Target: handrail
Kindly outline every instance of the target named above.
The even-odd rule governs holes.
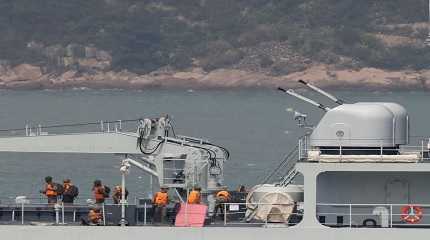
[[[317,216],[323,216],[331,218],[342,216],[343,217],[347,217],[349,227],[363,227],[359,222],[363,221],[363,226],[365,221],[373,221],[380,224],[380,227],[390,228],[397,227],[416,227],[421,226],[430,227],[430,214],[423,212],[420,216],[418,222],[410,223],[403,220],[406,215],[402,211],[402,207],[417,206],[423,209],[430,208],[430,204],[410,203],[398,204],[380,203],[382,204],[368,203],[317,203],[317,207],[320,207],[320,211],[317,212]],[[325,221],[320,223],[329,226],[339,226],[339,224],[346,226],[342,223],[336,222]],[[330,209],[325,207],[341,208],[345,211],[336,210],[338,211],[330,211]],[[379,206],[383,208],[376,211]],[[394,220],[395,217],[399,220]],[[358,212],[357,209],[361,209]],[[414,215],[416,213],[410,213]]]
[[[261,182],[264,184],[268,183],[273,177],[281,171],[285,169],[287,166],[292,165],[293,168],[295,164],[298,161],[297,158],[298,153],[300,145],[296,145],[288,154],[286,154],[282,161],[279,163],[277,167],[273,168],[273,169],[269,174],[265,176],[264,180]],[[292,166],[288,167],[286,173],[289,173],[290,169],[291,171],[291,167]],[[293,163],[289,163],[292,161],[293,161]]]
[[[419,141],[419,145],[402,145],[394,147],[387,147],[382,144],[376,147],[361,147],[357,146],[353,147],[346,147],[342,145],[342,140],[355,141],[363,141],[363,139],[342,139],[339,141],[339,145],[323,147],[313,146],[308,145],[308,139],[301,138],[299,142],[300,149],[305,153],[300,153],[301,157],[303,154],[305,160],[319,161],[320,156],[333,158],[337,158],[344,163],[344,160],[349,161],[347,157],[356,156],[372,158],[376,161],[381,160],[386,160],[394,162],[403,160],[413,162],[422,162],[426,160],[430,160],[430,139],[422,139]],[[384,139],[373,139],[376,141],[381,141]],[[402,159],[402,155],[407,158]],[[412,156],[416,154],[416,158]],[[380,156],[377,159],[376,156]]]

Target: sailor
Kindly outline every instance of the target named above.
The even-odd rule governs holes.
[[[100,211],[100,209],[96,208],[91,208],[88,214],[88,217],[89,225],[101,225],[103,219],[102,215]]]
[[[216,203],[213,216],[214,220],[216,217],[219,209],[221,213],[220,217],[224,218],[224,214],[227,214],[223,211],[226,209],[227,209],[225,205],[227,203],[231,200],[231,196],[229,192],[228,193],[228,189],[225,185],[220,191],[216,193],[215,197],[216,201],[215,201]]]
[[[237,191],[238,192],[242,193],[246,193],[247,191],[246,192],[246,187],[243,185],[239,185]]]
[[[200,204],[201,200],[201,188],[199,187],[194,187],[192,191],[189,194],[187,202],[189,204]]]
[[[164,185],[160,187],[160,191],[155,194],[152,201],[153,207],[153,223],[166,223],[167,210],[166,207],[169,201],[168,194],[168,187]]]
[[[94,194],[95,202],[95,203],[100,204],[105,202],[105,198],[107,198],[109,197],[110,189],[102,184],[101,180],[95,180],[94,183],[92,190]]]
[[[51,176],[47,176],[46,178],[45,176],[45,189],[41,191],[48,199],[48,203],[50,204],[57,203],[57,198],[59,194],[60,196],[60,189],[58,188],[58,184],[54,183],[52,178]]]
[[[66,204],[73,204],[75,198],[78,196],[79,192],[78,188],[74,185],[72,183],[70,179],[64,179],[63,182],[63,189],[62,202]]]
[[[122,199],[122,187],[118,185],[119,186],[115,186],[112,196],[114,204],[119,204],[121,199]],[[129,194],[128,190],[127,189],[126,187],[125,190],[125,198],[126,200]]]

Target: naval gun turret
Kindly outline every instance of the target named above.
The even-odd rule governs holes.
[[[301,83],[333,100],[338,106],[330,108],[305,97],[291,90],[284,91],[291,95],[307,102],[325,111],[325,113],[320,121],[314,128],[311,133],[306,136],[306,145],[305,152],[310,154],[311,159],[316,159],[311,156],[321,155],[400,155],[401,146],[409,144],[409,117],[405,108],[397,103],[385,102],[367,102],[347,103],[324,91],[315,86],[300,80]]]
[[[358,147],[359,148],[397,148],[408,143],[409,133],[408,115],[405,109],[401,105],[394,103],[372,103],[360,102],[352,104],[343,104],[332,109],[326,113],[315,128],[310,136],[310,145],[314,147],[327,148],[339,147],[350,148]]]

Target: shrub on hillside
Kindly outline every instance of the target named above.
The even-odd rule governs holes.
[[[220,68],[229,67],[240,61],[243,57],[244,55],[242,51],[236,50],[231,49],[224,52],[215,54],[213,55],[209,55],[200,61],[202,66],[204,70],[209,71]]]
[[[274,64],[274,62],[270,56],[265,54],[260,56],[259,57],[260,66],[263,68],[265,68],[269,67]]]
[[[238,37],[238,42],[240,46],[252,46],[262,42],[269,41],[270,41],[277,38],[276,37],[275,32],[273,27],[269,25],[258,25],[255,29],[245,32]]]
[[[272,75],[277,76],[287,75],[292,73],[305,70],[306,67],[302,64],[298,64],[290,63],[287,61],[278,61],[280,62],[276,62],[272,65],[271,70]]]

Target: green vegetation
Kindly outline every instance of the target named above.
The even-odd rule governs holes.
[[[416,69],[427,68],[430,61],[430,49],[414,45],[404,45],[389,47],[380,42],[374,35],[381,32],[381,26],[412,23],[427,21],[427,0],[341,0],[153,0],[75,0],[71,1],[55,0],[1,0],[0,5],[0,59],[7,59],[13,64],[28,62],[42,65],[48,63],[47,57],[37,53],[27,47],[28,43],[32,41],[48,46],[59,44],[64,46],[71,43],[86,45],[92,44],[98,48],[106,50],[113,55],[113,69],[126,69],[140,73],[148,72],[167,65],[179,68],[190,67],[194,58],[200,59],[201,65],[208,70],[229,66],[239,61],[243,56],[242,48],[256,45],[266,41],[287,41],[297,52],[314,60],[329,63],[337,63],[339,56],[349,57],[361,65],[391,69],[411,68]],[[422,29],[417,32],[411,28],[400,31],[392,29],[390,33],[415,38],[423,38],[425,34]],[[266,56],[261,57],[262,66],[269,66],[274,63]]]

